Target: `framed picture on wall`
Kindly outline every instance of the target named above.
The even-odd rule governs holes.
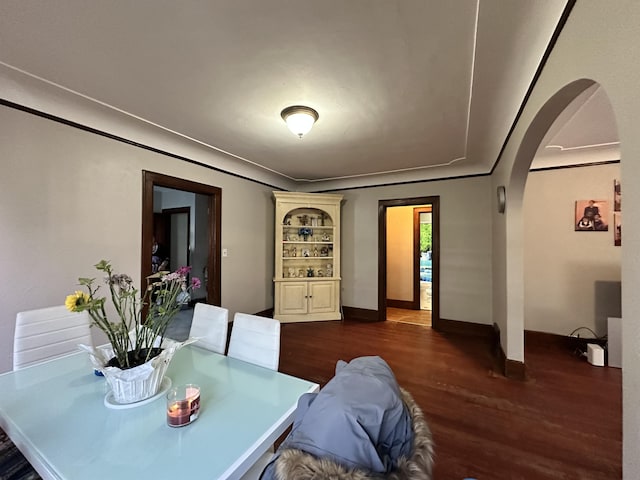
[[[620,180],[616,179],[614,179],[614,212],[621,212],[621,185]]]
[[[609,217],[609,211],[608,202],[605,200],[577,200],[575,207],[575,231],[608,231],[608,225],[607,220]]]
[[[614,212],[614,245],[617,246],[621,246],[621,240],[622,242],[621,233],[621,212]]]

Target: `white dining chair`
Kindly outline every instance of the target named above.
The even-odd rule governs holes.
[[[235,313],[229,344],[228,356],[277,371],[279,365],[280,343],[280,321],[270,318],[242,313]],[[264,468],[269,462],[274,453],[274,449],[272,445],[241,478],[241,480],[258,480]]]
[[[49,359],[59,357],[77,351],[80,343],[91,345],[90,318],[88,312],[71,312],[63,305],[19,312],[16,317],[13,357],[13,369],[17,370]]]
[[[220,354],[225,354],[227,342],[228,322],[228,310],[222,307],[201,303],[197,303],[194,308],[193,318],[190,330],[190,336],[199,338],[195,345]]]
[[[229,344],[228,356],[274,370],[278,370],[280,349],[280,322],[274,319],[242,313],[235,313]]]

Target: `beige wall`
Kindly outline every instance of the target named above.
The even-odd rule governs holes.
[[[0,372],[11,369],[15,315],[18,311],[63,304],[66,295],[75,289],[78,277],[95,275],[93,265],[102,258],[110,259],[117,269],[139,280],[140,260],[142,183],[141,171],[145,169],[222,187],[222,247],[229,249],[229,256],[222,259],[222,305],[232,310],[253,313],[272,307],[273,243],[274,210],[269,187],[170,158],[5,107],[0,107],[0,226],[0,261],[3,271],[0,293]]]
[[[387,208],[387,299],[413,302],[413,206]]]
[[[440,314],[442,318],[492,325],[491,297],[491,202],[493,197],[490,177],[475,177],[455,180],[445,180],[393,186],[339,191],[344,195],[342,211],[342,266],[343,290],[342,303],[346,306],[377,310],[378,259],[378,201],[429,196],[440,196]]]
[[[524,301],[525,329],[566,335],[579,327],[588,327],[601,336],[607,333],[606,316],[620,316],[620,295],[618,290],[621,277],[620,259],[622,249],[613,245],[613,180],[620,177],[620,164],[603,165],[532,172],[528,174],[523,206],[524,226]],[[608,216],[609,232],[576,232],[574,226],[575,201],[592,198],[608,200],[610,211]],[[584,337],[592,336],[587,330],[579,332]]]

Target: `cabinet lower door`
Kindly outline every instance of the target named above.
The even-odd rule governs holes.
[[[282,322],[294,322],[340,320],[341,318],[339,295],[339,280],[310,280],[305,281],[275,281],[275,290],[274,318]]]
[[[307,313],[307,282],[282,282],[280,285],[278,298],[279,302],[277,314],[288,315],[298,315]]]
[[[308,313],[312,314],[317,313],[325,313],[337,311],[336,304],[336,294],[335,296],[336,283],[331,281],[317,281],[309,283]]]

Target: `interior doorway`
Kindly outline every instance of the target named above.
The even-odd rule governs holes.
[[[192,267],[192,274],[202,280],[202,288],[194,293],[194,299],[216,305],[221,305],[221,189],[216,187],[148,171],[143,171],[142,230],[142,251],[151,253],[141,256],[141,289],[146,288],[146,278],[153,272],[152,253],[156,250],[157,236],[167,243],[166,254],[171,271],[186,265]],[[180,207],[162,208],[160,200],[162,193],[171,193],[182,198]]]
[[[388,307],[412,310],[427,315],[429,311],[420,309],[420,220],[421,213],[430,213],[431,237],[430,254],[424,253],[430,256],[431,296],[431,308],[430,315],[432,328],[438,329],[439,325],[439,196],[379,201],[379,217],[378,288],[378,320],[384,320],[388,318]],[[389,222],[393,222],[387,214],[389,209],[396,207],[419,207],[412,210],[409,214],[413,220],[408,231],[402,234],[409,237],[410,248],[411,252],[410,271],[407,277],[403,276],[404,282],[410,282],[413,294],[409,300],[400,300],[396,302],[389,302],[388,298],[389,260],[389,256],[393,254],[393,245],[389,245],[390,241],[388,234],[395,227]],[[392,315],[396,317],[398,312],[394,310]],[[423,217],[426,223],[428,217]]]

